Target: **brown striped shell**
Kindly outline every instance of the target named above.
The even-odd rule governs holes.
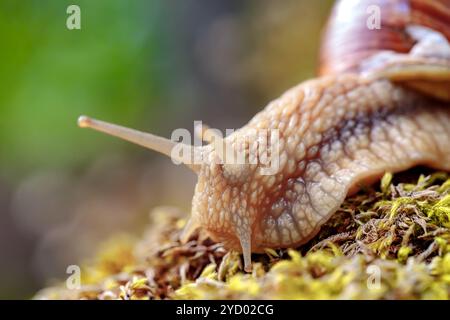
[[[406,31],[407,25],[417,25],[430,28],[442,34],[450,40],[450,0],[340,0],[334,7],[326,26],[321,47],[319,75],[339,74],[343,72],[358,72],[362,61],[380,52],[391,51],[398,53],[408,53],[416,42]],[[367,22],[371,15],[370,6],[378,6],[380,10],[380,29],[368,29]]]

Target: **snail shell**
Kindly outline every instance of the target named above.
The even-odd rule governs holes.
[[[340,0],[334,7],[326,26],[321,46],[319,75],[338,74],[344,72],[358,72],[362,61],[380,52],[392,51],[398,53],[409,53],[416,41],[407,31],[407,25],[417,25],[429,28],[440,33],[450,40],[450,0],[362,0]],[[379,13],[380,22],[379,29],[375,26],[370,28],[370,19]]]

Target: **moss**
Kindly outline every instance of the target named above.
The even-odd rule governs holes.
[[[253,254],[253,271],[250,275],[243,272],[240,253],[225,250],[220,244],[213,243],[203,232],[193,236],[187,244],[178,243],[178,235],[185,222],[184,214],[172,208],[159,208],[154,211],[147,231],[141,239],[133,242],[122,237],[103,248],[95,261],[87,264],[83,269],[83,287],[79,290],[68,290],[63,286],[44,289],[35,298],[108,299],[384,299],[449,299],[450,290],[450,179],[446,173],[436,172],[431,174],[418,176],[411,174],[406,178],[401,175],[386,174],[382,179],[378,188],[365,188],[357,194],[348,198],[338,211],[322,228],[318,235],[308,243],[299,248],[284,250],[267,249],[264,254]]]

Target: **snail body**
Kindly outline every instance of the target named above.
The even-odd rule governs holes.
[[[437,28],[433,29],[433,19],[425,19],[426,14],[433,14],[439,9],[450,16],[450,1],[394,1],[408,10],[390,32],[398,31],[407,42],[402,50],[382,49],[382,41],[378,42],[379,49],[373,50],[377,34],[363,38],[369,47],[358,43],[352,63],[339,63],[334,55],[325,56],[333,46],[339,46],[338,37],[348,37],[347,33],[335,34],[328,29],[323,47],[321,76],[303,83],[289,90],[278,99],[274,100],[245,126],[224,138],[200,131],[200,135],[211,143],[200,147],[186,147],[192,159],[201,155],[199,164],[173,154],[176,144],[170,140],[81,116],[78,125],[96,129],[125,139],[170,156],[187,165],[199,175],[192,203],[191,217],[182,235],[182,240],[187,240],[192,231],[198,228],[206,230],[213,240],[223,242],[226,247],[243,251],[245,270],[251,270],[251,252],[260,252],[267,248],[295,247],[308,241],[340,206],[347,195],[356,192],[360,186],[374,182],[387,171],[398,172],[420,164],[450,172],[450,50],[447,21],[442,18],[436,20]],[[242,152],[245,159],[258,158],[257,150],[270,148],[270,143],[264,142],[252,133],[259,130],[279,133],[278,168],[273,174],[264,174],[259,163],[228,164],[219,146],[225,146],[233,152]],[[347,0],[337,4],[334,14],[339,11],[340,6],[354,2]],[[393,9],[394,16],[388,19],[390,26],[399,14]],[[334,25],[333,18],[329,21],[329,28],[339,28],[344,26]],[[414,17],[418,17],[427,22],[422,24]],[[386,6],[385,1],[379,1],[380,6]],[[360,28],[359,23],[351,28]],[[239,139],[244,136],[250,139]]]

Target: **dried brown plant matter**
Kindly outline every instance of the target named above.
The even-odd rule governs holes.
[[[380,188],[367,187],[347,199],[337,212],[323,227],[318,235],[306,244],[296,249],[280,250],[267,249],[265,254],[253,254],[254,268],[251,274],[246,274],[243,270],[241,255],[234,251],[228,251],[220,244],[214,243],[201,232],[196,234],[185,244],[178,242],[178,236],[185,222],[184,214],[172,208],[158,208],[151,213],[152,221],[149,228],[140,241],[128,242],[121,240],[113,241],[101,251],[95,261],[86,265],[82,272],[82,288],[78,290],[68,290],[63,286],[44,289],[35,298],[106,299],[243,299],[324,299],[449,299],[450,289],[450,181],[448,174],[436,172],[417,175],[427,171],[424,167],[394,176],[387,174],[382,178]]]

